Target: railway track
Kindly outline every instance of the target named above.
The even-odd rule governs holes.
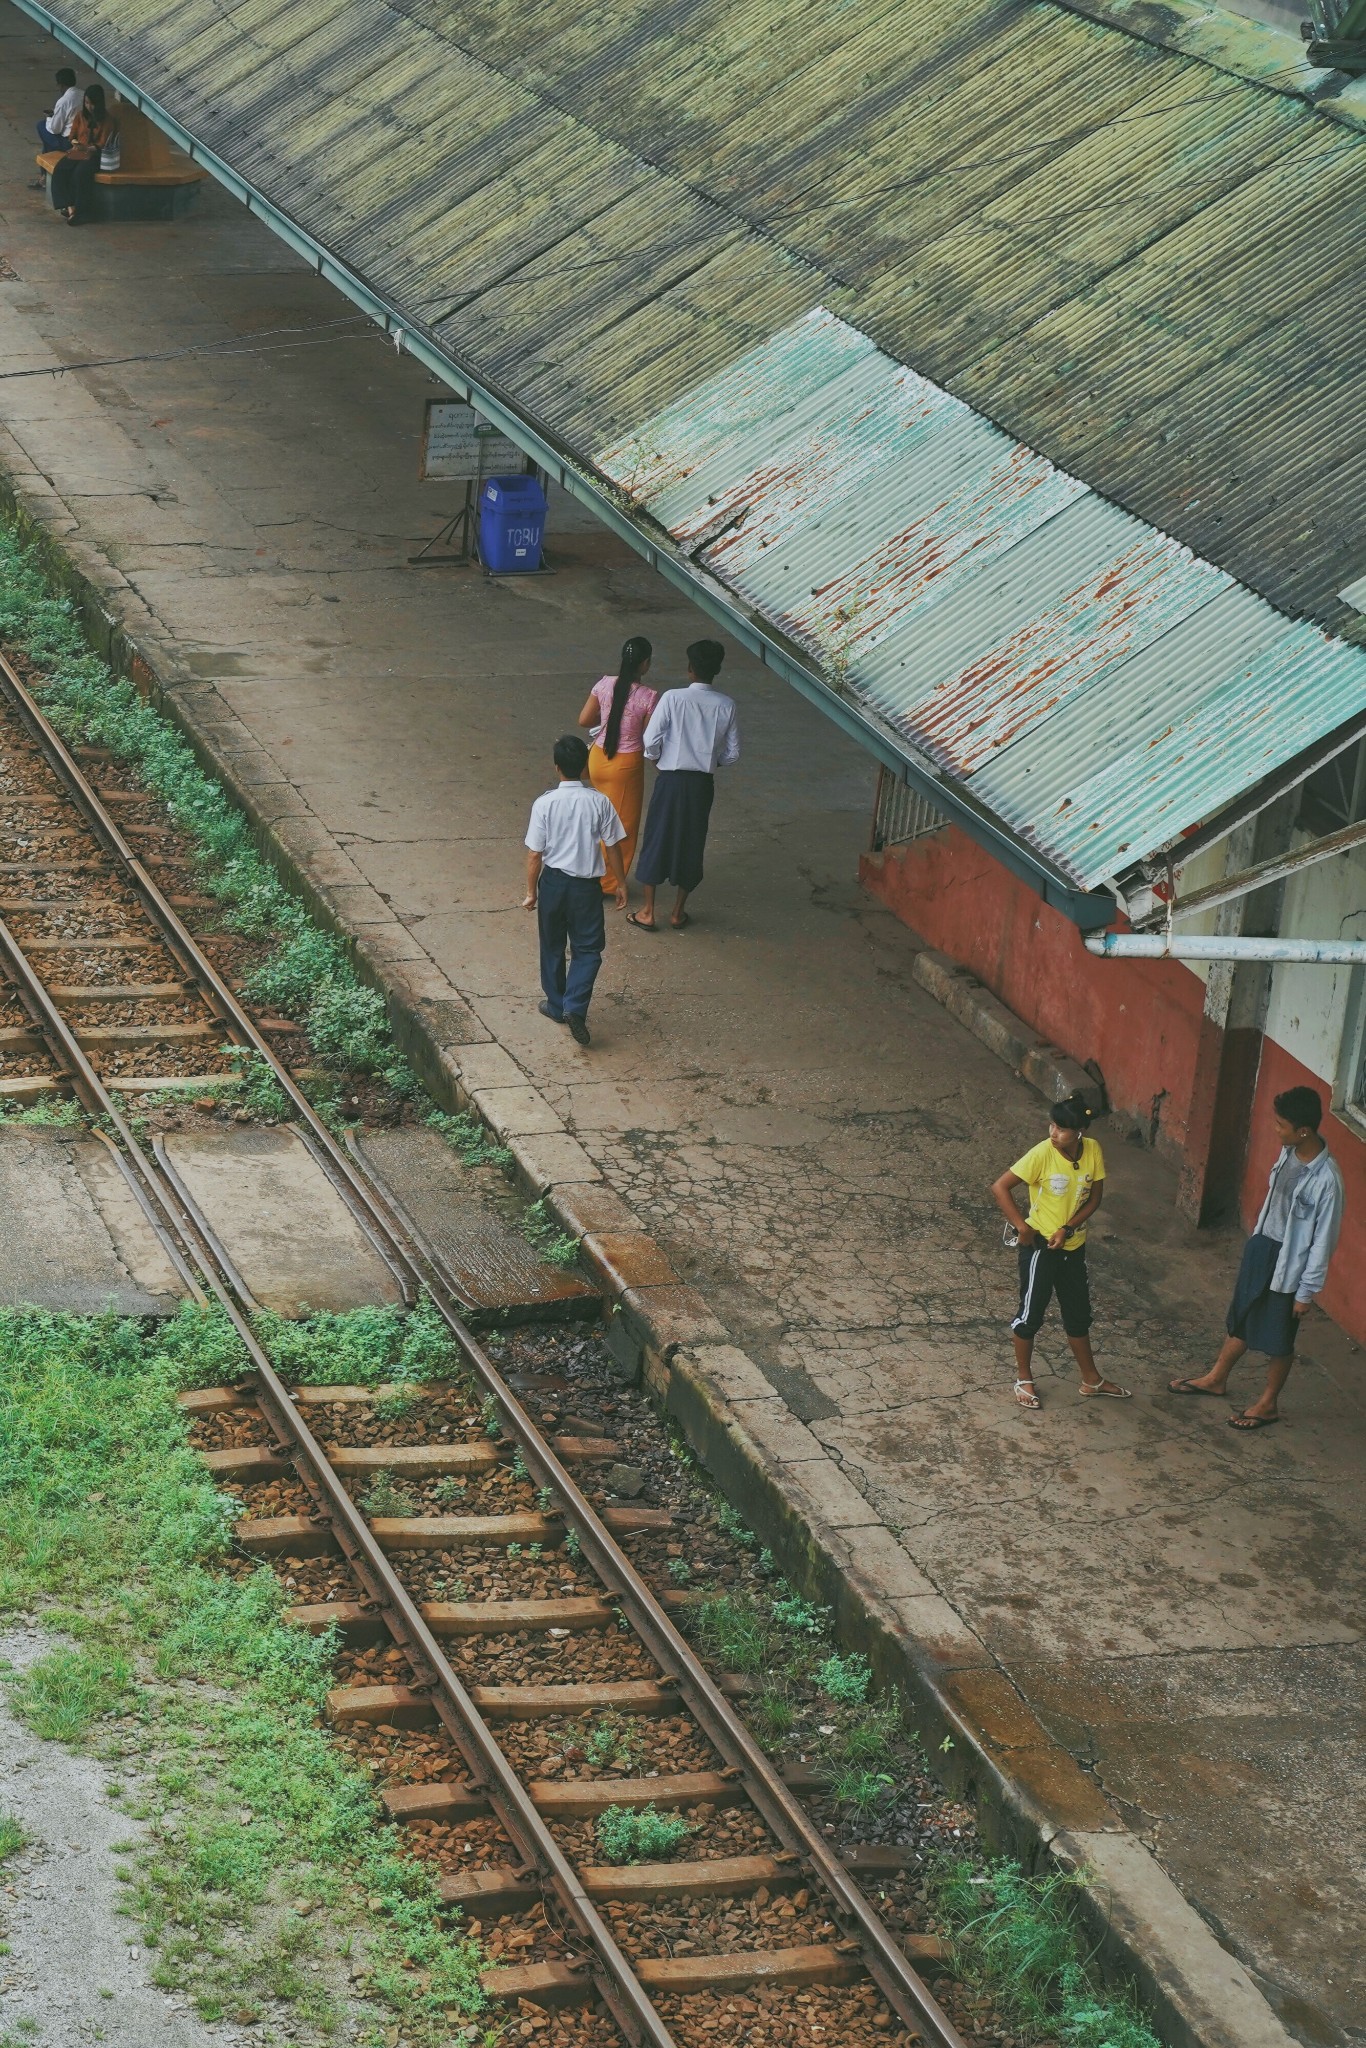
[[[0,832],[10,835],[0,867],[0,964],[7,979],[3,1048],[29,1090],[67,1090],[91,1113],[190,1293],[222,1305],[252,1362],[243,1383],[181,1396],[205,1462],[244,1502],[236,1537],[246,1556],[270,1560],[296,1590],[295,1623],[339,1633],[345,1677],[328,1702],[337,1729],[425,1730],[423,1768],[382,1793],[390,1819],[443,1848],[443,1897],[481,1929],[496,1960],[483,1979],[488,1995],[534,2015],[537,2039],[692,2047],[739,2028],[766,2042],[862,2048],[864,2041],[964,2048],[961,2038],[899,1945],[650,1589],[630,1552],[668,1525],[667,1510],[593,1504],[597,1476],[619,1447],[572,1424],[550,1438],[465,1325],[466,1302],[448,1271],[360,1159],[333,1138],[224,977],[156,882],[155,825],[134,831],[136,794],[96,789],[9,665],[0,659]],[[406,1302],[431,1301],[456,1345],[458,1373],[395,1404],[362,1387],[289,1388],[253,1333],[250,1298],[162,1146],[140,1143],[113,1092],[181,1075],[232,1071],[226,1044],[266,1060],[312,1153],[399,1281]],[[595,1827],[608,1812],[683,1815],[691,1832],[661,1861],[607,1861]],[[547,1764],[590,1724],[616,1731],[610,1762],[571,1777]]]

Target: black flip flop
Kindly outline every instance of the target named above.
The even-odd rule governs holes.
[[[655,934],[659,928],[655,923],[642,921],[636,913],[628,913],[625,921],[637,929],[648,934]]]
[[[1252,1416],[1245,1411],[1229,1418],[1229,1426],[1243,1433],[1248,1433],[1279,1422],[1283,1419],[1278,1415],[1267,1417]]]
[[[685,912],[677,919],[670,919],[671,927],[676,930],[681,930],[687,927],[692,921],[690,915]]]
[[[1167,1391],[1182,1396],[1227,1399],[1227,1392],[1198,1386],[1188,1378],[1179,1381],[1169,1382]]]

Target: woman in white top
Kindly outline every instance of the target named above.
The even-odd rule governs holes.
[[[604,675],[595,685],[580,714],[579,726],[594,729],[587,774],[593,787],[609,798],[626,833],[621,848],[625,869],[628,874],[635,852],[643,806],[645,761],[643,736],[660,694],[644,683],[652,661],[652,644],[644,636],[633,636],[623,644],[617,676]],[[603,877],[603,893],[613,893],[615,885],[608,874]]]

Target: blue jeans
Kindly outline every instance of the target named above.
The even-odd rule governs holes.
[[[558,1015],[586,1016],[605,945],[605,913],[601,880],[596,877],[578,877],[549,866],[542,868],[538,886],[538,918],[541,984],[549,1006]],[[566,944],[570,952],[566,973]]]
[[[68,136],[52,133],[44,119],[36,123],[41,152],[45,153],[55,150],[67,152],[72,146]]]

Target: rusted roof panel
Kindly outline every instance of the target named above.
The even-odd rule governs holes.
[[[1271,768],[1366,707],[1366,653],[1291,622],[1221,569],[1108,501],[878,350],[826,309],[817,310],[727,368],[596,459],[725,586],[815,654],[825,672],[1082,889],[1113,880],[1255,784]]]
[[[1325,708],[1336,703],[1346,716],[1364,706],[1359,651],[1339,642],[1326,644],[1312,627],[1292,625],[1253,655],[1214,655],[1184,715],[1172,716],[1160,699],[1142,696],[1137,675],[1115,677],[1111,691],[1135,717],[1120,756],[1088,774],[1085,756],[1076,760],[1076,777],[1066,809],[1040,820],[1030,797],[1027,836],[1078,879],[1120,874],[1133,861],[1168,846],[1333,728],[1324,721]],[[1008,821],[1015,811],[1014,802],[1003,794],[992,807]],[[1023,783],[1027,762],[1005,763]],[[1071,735],[1062,731],[1055,743],[1066,750]],[[989,777],[978,792],[990,803]]]

